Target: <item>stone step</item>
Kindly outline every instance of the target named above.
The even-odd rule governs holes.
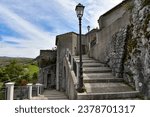
[[[94,59],[88,58],[82,58],[82,60],[92,60]],[[76,58],[74,59],[79,61],[80,59],[81,58]]]
[[[139,91],[129,91],[127,92],[116,92],[102,93],[78,93],[77,95],[77,99],[80,100],[101,100],[116,99],[125,99],[129,98],[127,99],[135,98],[139,97]]]
[[[48,97],[48,100],[69,100],[66,98],[54,98]]]
[[[91,59],[83,59],[82,62],[85,63],[100,63],[98,61]],[[76,62],[80,62],[80,60],[78,59],[76,59]]]
[[[83,63],[83,67],[105,67],[105,64],[99,63]]]
[[[48,98],[43,95],[39,95],[39,96],[32,97],[31,100],[48,100]]]
[[[82,55],[82,58],[90,58],[88,55]],[[74,56],[74,58],[79,58],[79,56]],[[91,59],[92,59],[93,58],[91,58]]]
[[[86,87],[86,92],[89,93],[102,93],[117,92],[123,92],[134,91],[133,88],[132,88],[124,83],[113,83],[109,82],[111,83],[84,83],[85,89]]]
[[[87,68],[83,68],[83,73],[106,73],[111,72],[111,69],[107,67],[85,67]]]
[[[109,73],[85,73],[87,74],[83,73],[83,77],[86,78],[114,78],[114,77],[111,72]]]
[[[87,55],[83,57],[83,80],[86,91],[85,93],[78,93],[77,95],[77,99],[86,99],[84,100],[93,99],[137,99],[139,96],[139,92],[134,90],[133,88],[124,83],[124,82],[123,78],[115,78],[112,73],[112,70],[104,64],[99,62],[100,61],[95,60],[91,58],[87,58],[89,57]],[[79,57],[75,57],[76,61],[79,62]]]
[[[54,99],[52,100],[63,99],[67,99],[66,96],[45,96],[49,99]]]
[[[43,95],[46,97],[50,97],[48,96],[55,97],[66,97],[66,95],[62,95],[61,93],[61,95],[57,94],[52,94],[54,95],[50,94],[48,95]]]
[[[45,90],[43,94],[44,96],[45,97],[49,100],[67,100],[68,99],[64,92],[62,92],[54,90]]]
[[[116,83],[123,82],[123,78],[84,78],[84,83],[111,83],[109,82]]]

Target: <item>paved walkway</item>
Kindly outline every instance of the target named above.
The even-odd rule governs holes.
[[[36,97],[33,97],[32,100],[67,100],[68,99],[64,92],[62,92],[54,90],[45,90],[43,94]]]

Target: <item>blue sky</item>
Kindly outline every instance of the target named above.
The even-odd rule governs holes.
[[[121,2],[123,0],[0,0],[0,56],[19,57],[28,57],[33,58],[39,55],[40,49],[50,49],[54,47],[55,47],[55,39],[56,35],[62,34],[68,32],[75,31],[73,32],[78,32],[78,20],[76,16],[75,10],[75,6],[79,3],[81,3],[85,6],[84,17],[83,15],[82,25],[83,33],[87,33],[87,27],[89,24],[91,28],[95,28],[99,26],[98,25],[97,21],[100,15],[101,15],[113,7]]]

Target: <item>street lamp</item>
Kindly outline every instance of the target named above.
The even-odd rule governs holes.
[[[90,31],[90,26],[87,26],[88,32]]]
[[[79,52],[80,59],[80,63],[79,68],[80,66],[79,71],[79,77],[78,82],[77,91],[81,93],[84,92],[83,85],[83,75],[82,60],[82,41],[81,37],[82,39],[81,32],[81,22],[84,10],[84,6],[83,5],[79,3],[76,7],[75,9],[77,16],[79,20],[79,50],[80,54]]]

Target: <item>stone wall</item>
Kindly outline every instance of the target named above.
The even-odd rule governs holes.
[[[56,50],[40,50],[40,54],[37,61],[38,61],[38,64],[40,68],[48,66],[51,64],[56,64]]]
[[[98,29],[92,29],[92,30],[88,32],[85,36],[86,39],[83,39],[87,42],[85,43],[86,47],[86,52],[87,54],[91,54],[89,53],[90,51],[90,49],[94,46],[95,43],[96,45],[97,41],[98,37],[97,38],[97,33]],[[93,43],[91,42],[94,42],[94,44]]]
[[[77,54],[77,50],[78,36],[76,33],[70,32],[71,33],[67,33],[65,34],[59,35],[56,37],[57,53],[57,65],[56,76],[57,74],[56,78],[57,90],[62,90],[62,91],[66,90],[65,86],[64,82],[65,84],[65,79],[63,77],[63,68],[64,70],[63,65],[64,67],[63,63],[63,59],[65,56],[67,50],[68,48],[72,55],[73,55]]]
[[[109,53],[109,49],[111,45],[110,45],[112,41],[113,38],[112,38],[114,34],[120,30],[122,28],[130,24],[130,12],[126,10],[125,6],[123,5],[126,3],[126,4],[131,1],[130,0],[126,0],[128,1],[124,3],[122,6],[122,3],[114,8],[113,9],[102,16],[103,17],[102,19],[106,19],[105,20],[101,20],[101,17],[100,17],[99,21],[99,25],[100,25],[104,24],[103,25],[97,33],[97,42],[95,46],[91,48],[90,55],[90,57],[92,57],[98,60],[103,63],[105,63],[107,62],[107,58]],[[112,20],[110,22],[110,19],[114,19]]]
[[[127,51],[126,56],[124,63],[124,77],[127,82],[141,92],[145,98],[150,97],[150,55],[150,1],[148,0],[133,0],[133,5],[131,17],[131,21],[130,30],[128,35],[130,35],[127,41],[127,45],[126,50]]]
[[[124,0],[126,1],[122,6],[118,7],[115,7],[118,9],[113,9],[109,11],[101,17],[100,17],[99,21],[100,29],[97,33],[98,33],[98,42],[92,49],[91,47],[90,56],[100,61],[101,62],[107,63],[112,69],[113,74],[117,77],[123,77],[126,82],[132,86],[132,87],[141,92],[142,96],[146,97],[145,98],[145,99],[150,98],[150,1],[148,0],[134,0],[130,1],[128,0]],[[114,19],[112,20],[110,22],[110,19]]]
[[[100,17],[98,20],[100,30],[109,26],[114,22],[118,20],[118,18],[120,18],[126,14],[126,4],[128,4],[132,1],[130,0],[123,0],[123,2],[113,8],[102,15]],[[125,20],[124,22],[126,22]]]
[[[118,78],[122,78],[123,76],[123,63],[125,55],[125,47],[127,36],[128,27],[126,26],[122,28],[118,31],[120,32],[115,33],[113,36],[111,41],[109,45],[111,45],[109,49],[108,55],[106,61],[108,62],[106,62],[109,66],[110,67],[111,67],[114,77],[115,76]]]
[[[56,50],[40,50],[40,54],[37,61],[38,61],[39,69],[38,82],[44,85],[44,88],[55,88],[56,86]]]
[[[68,48],[71,55],[79,55],[79,38],[78,34],[77,34],[73,32],[69,32],[69,33],[62,34],[57,36],[56,38],[57,52],[57,69],[56,74],[57,90],[60,90],[65,91],[66,89],[66,81],[63,76],[64,70],[64,65],[63,60],[67,51]],[[83,49],[82,47],[83,51],[82,49],[83,54],[87,53],[86,45],[87,39],[86,41],[85,35],[82,35],[82,45]]]

